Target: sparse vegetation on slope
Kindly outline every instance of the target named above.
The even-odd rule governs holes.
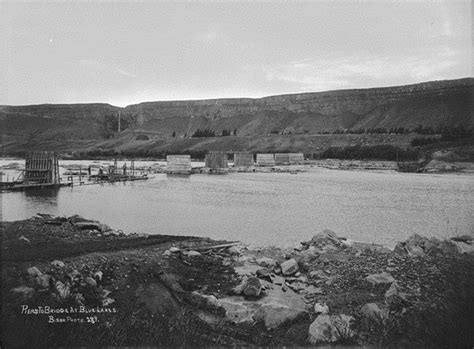
[[[268,136],[289,136],[292,141],[288,145],[269,143],[251,149],[255,151],[274,148],[283,151],[291,151],[303,136],[322,134],[378,134],[383,135],[411,133],[434,134],[445,129],[461,129],[471,132],[474,127],[474,78],[458,80],[431,82],[407,86],[274,96],[257,99],[227,99],[192,101],[151,102],[120,108],[105,104],[0,106],[0,125],[3,135],[2,147],[5,153],[33,150],[38,145],[55,144],[54,149],[62,150],[89,151],[82,143],[94,142],[95,148],[106,148],[112,146],[118,151],[134,149],[138,134],[146,136],[159,147],[158,141],[174,142],[158,149],[165,152],[170,148],[183,150],[182,138],[224,136],[251,137],[272,142]],[[307,153],[314,152],[312,143],[296,147]],[[147,151],[147,144],[141,144],[137,151]],[[235,150],[231,147],[213,149],[209,148],[203,150]],[[114,139],[112,143],[103,143],[107,139]],[[119,114],[121,119],[120,132],[118,126]],[[348,143],[342,146],[349,146],[354,144]],[[245,148],[242,144],[236,148]]]

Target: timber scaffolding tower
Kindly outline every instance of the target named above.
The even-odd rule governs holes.
[[[58,157],[54,152],[33,152],[27,154],[25,164],[23,183],[26,184],[53,184],[55,185],[60,184],[60,179]]]
[[[213,173],[222,173],[226,171],[228,167],[228,159],[227,152],[219,151],[209,151],[205,156],[205,167],[209,168],[212,174]]]

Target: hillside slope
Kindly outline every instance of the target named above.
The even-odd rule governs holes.
[[[193,101],[149,102],[129,106],[124,109],[130,113],[139,115],[138,123],[146,130],[158,130],[167,137],[174,131],[178,135],[193,133],[199,128],[210,128],[219,133],[224,129],[237,129],[239,135],[246,136],[275,133],[292,134],[311,134],[342,129],[376,128],[380,127],[387,128],[397,127],[414,128],[419,125],[433,127],[462,125],[467,128],[474,128],[474,78],[456,80],[431,82],[407,86],[353,90],[348,90],[275,96],[256,99],[224,99]]]
[[[400,128],[413,129],[420,125],[424,127],[462,126],[468,129],[474,128],[474,78],[467,78],[457,80],[439,81],[395,87],[347,90],[274,96],[255,99],[224,99],[185,101],[147,102],[121,108],[106,104],[52,104],[21,106],[0,106],[0,128],[2,132],[2,148],[4,152],[33,149],[39,145],[50,145],[55,148],[67,147],[81,149],[105,145],[107,139],[115,138],[111,144],[133,142],[138,135],[146,135],[151,140],[166,140],[178,144],[180,138],[189,137],[198,129],[213,129],[218,136],[224,130],[236,131],[237,135],[243,137],[261,137],[273,134],[288,135],[308,135],[339,130],[352,130],[372,128]],[[119,113],[121,122],[121,132],[117,133]]]

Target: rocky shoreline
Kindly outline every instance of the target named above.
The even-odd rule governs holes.
[[[2,347],[109,346],[224,347],[348,345],[370,347],[471,347],[474,343],[474,249],[473,236],[464,236],[448,240],[430,239],[414,235],[391,250],[382,246],[350,242],[327,230],[314,235],[312,239],[293,249],[265,248],[251,250],[238,242],[218,241],[195,237],[139,234],[127,235],[104,224],[78,216],[66,217],[39,215],[28,220],[2,223]]]

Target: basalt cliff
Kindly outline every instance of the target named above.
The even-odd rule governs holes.
[[[369,129],[414,129],[421,126],[427,128],[460,127],[471,130],[474,126],[474,78],[436,81],[404,86],[380,88],[346,90],[273,96],[254,99],[247,98],[146,102],[121,108],[106,104],[52,104],[17,106],[0,106],[0,127],[2,131],[2,151],[26,150],[49,144],[50,148],[88,149],[95,148],[123,148],[138,140],[177,142],[190,137],[198,130],[212,130],[219,137],[224,130],[237,137],[261,137],[273,135],[301,137],[307,135]]]

